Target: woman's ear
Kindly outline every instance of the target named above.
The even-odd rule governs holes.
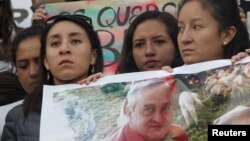
[[[90,64],[93,65],[96,63],[97,55],[97,50],[96,49],[91,52],[91,57]]]
[[[223,41],[223,45],[225,46],[233,40],[237,32],[237,30],[234,26],[230,26],[229,29],[228,27],[224,33]]]
[[[46,69],[49,70],[49,67],[48,62],[46,57],[43,57],[43,63]]]

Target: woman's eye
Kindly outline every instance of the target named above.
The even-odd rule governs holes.
[[[201,29],[203,27],[199,25],[195,25],[192,27],[196,30]]]
[[[50,45],[53,47],[57,47],[60,46],[60,42],[52,42]]]
[[[71,41],[72,44],[76,44],[81,43],[81,40],[75,39]]]
[[[26,69],[28,66],[28,64],[26,63],[21,63],[23,64],[19,64],[18,67],[18,68],[22,69]]]
[[[184,30],[182,26],[178,26],[178,30],[179,32],[183,32],[183,30]]]
[[[138,48],[136,47],[142,47],[143,45],[143,43],[141,42],[137,42],[139,43],[135,43],[134,46],[134,47]]]
[[[155,40],[155,44],[159,46],[165,43],[165,40],[160,39],[156,39],[158,40]]]

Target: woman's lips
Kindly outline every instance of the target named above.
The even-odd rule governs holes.
[[[182,52],[184,54],[188,54],[194,51],[195,50],[189,49],[183,49]]]
[[[34,81],[29,84],[32,88],[33,87],[36,86],[38,83],[38,81]]]
[[[70,60],[63,60],[58,64],[61,65],[68,64],[72,64],[74,63]]]
[[[145,66],[147,66],[149,68],[154,68],[158,63],[158,61],[156,60],[149,60],[145,62]]]

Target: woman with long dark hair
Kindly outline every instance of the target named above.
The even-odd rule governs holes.
[[[11,44],[14,37],[19,30],[20,30],[15,23],[13,16],[12,6],[11,4],[11,0],[0,0],[0,72],[5,71],[10,71],[14,72],[15,69],[13,69],[11,53]]]

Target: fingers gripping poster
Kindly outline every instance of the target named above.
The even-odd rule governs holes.
[[[89,85],[76,85],[44,86],[40,135],[40,140],[45,141],[49,140],[60,141],[128,141],[160,140],[168,141],[172,140],[207,141],[207,129],[208,125],[238,124],[250,124],[250,119],[248,115],[250,107],[249,97],[250,85],[250,59],[249,57],[232,67],[230,60],[220,60],[207,62],[179,67],[174,69],[173,73],[168,73],[164,71],[153,71],[106,76]]]

